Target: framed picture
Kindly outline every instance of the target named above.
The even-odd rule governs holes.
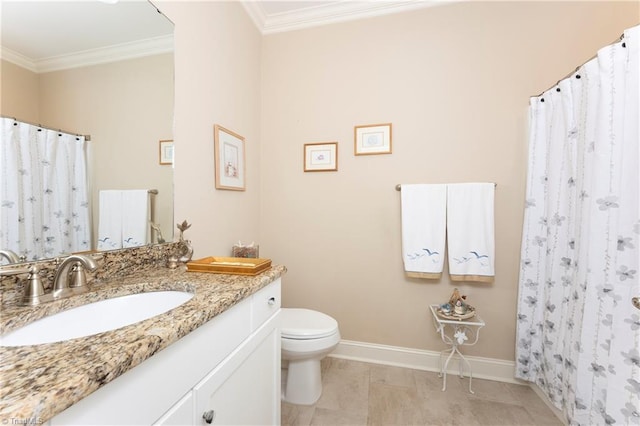
[[[337,142],[326,142],[324,143],[310,143],[304,145],[304,172],[325,171],[337,171],[338,161]]]
[[[385,124],[381,124],[356,126],[354,130],[355,142],[355,155],[366,155],[387,154],[391,154],[392,150],[392,123],[387,123]]]
[[[173,140],[159,140],[159,165],[170,165],[174,163],[174,149]]]
[[[245,191],[245,157],[244,138],[241,136],[219,125],[214,125],[214,134],[215,176],[215,188],[221,189],[241,191]]]

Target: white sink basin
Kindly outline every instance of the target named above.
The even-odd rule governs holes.
[[[36,321],[25,326],[0,336],[0,346],[22,346],[58,342],[92,335],[124,327],[164,313],[188,301],[193,297],[193,293],[178,291],[158,291],[130,295],[103,300],[63,311]]]

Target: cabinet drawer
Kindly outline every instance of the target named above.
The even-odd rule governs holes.
[[[258,328],[275,313],[281,308],[281,280],[278,279],[256,293],[252,295],[251,324],[251,330],[254,331]]]

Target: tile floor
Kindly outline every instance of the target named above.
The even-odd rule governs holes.
[[[509,426],[522,425],[563,425],[531,388],[525,386],[478,379],[473,380],[474,395],[468,392],[468,378],[461,379],[455,374],[447,375],[447,390],[442,392],[442,380],[437,373],[326,357],[322,362],[323,395],[314,406],[302,406],[282,403],[281,425],[307,426],[312,425],[473,425]]]

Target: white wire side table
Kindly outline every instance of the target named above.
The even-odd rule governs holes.
[[[478,314],[468,319],[463,320],[447,319],[437,314],[438,304],[429,306],[434,319],[434,323],[437,333],[439,333],[443,342],[451,347],[440,352],[439,361],[440,370],[439,377],[443,377],[443,386],[442,391],[446,391],[446,383],[447,369],[451,358],[456,354],[459,358],[459,377],[463,379],[463,362],[469,370],[469,393],[474,393],[471,388],[472,382],[472,370],[470,364],[460,351],[459,346],[471,346],[476,344],[479,338],[480,330],[485,324]],[[444,363],[443,362],[443,357],[448,354]]]

